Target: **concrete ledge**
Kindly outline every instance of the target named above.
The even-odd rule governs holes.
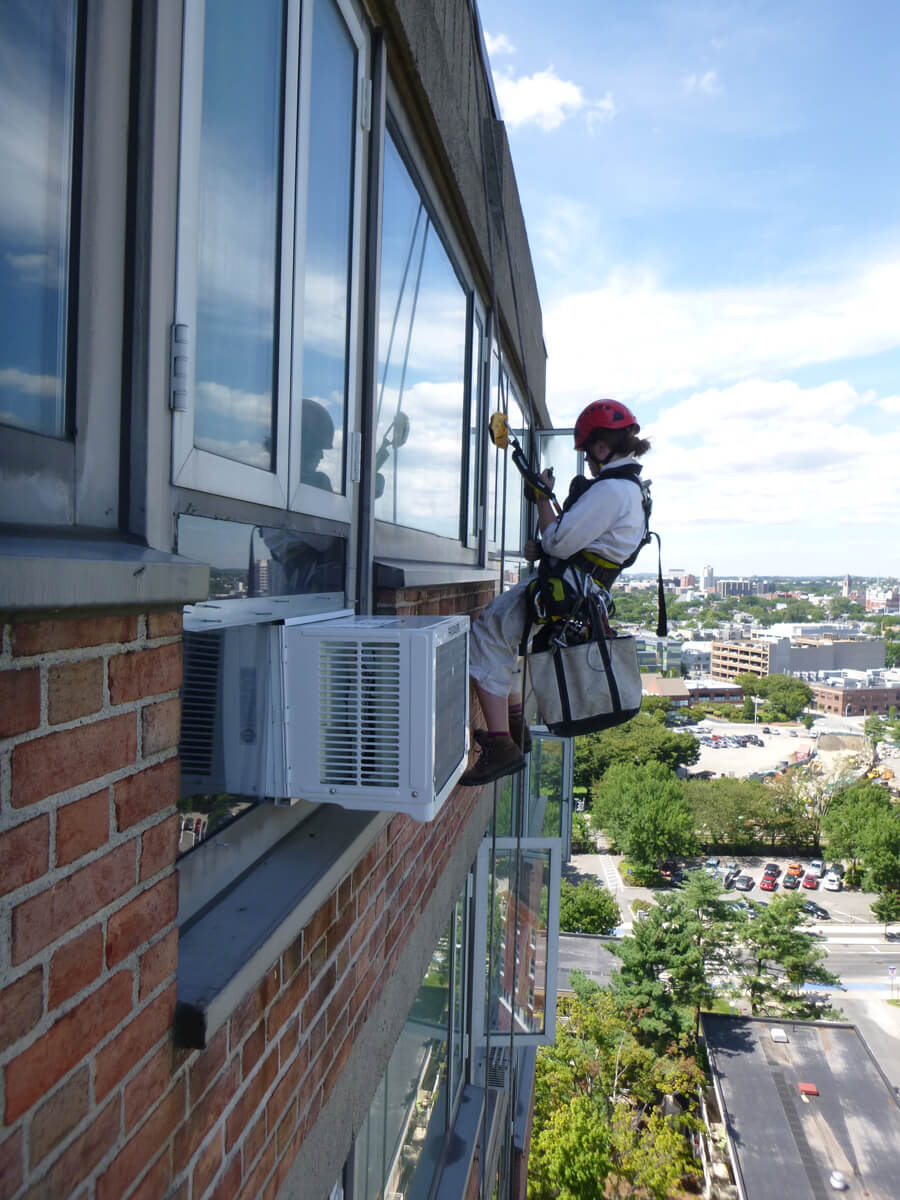
[[[398,589],[408,587],[422,587],[483,582],[492,583],[498,579],[498,571],[494,569],[439,562],[427,562],[376,557],[374,563],[376,588]]]
[[[205,564],[100,533],[91,536],[57,531],[51,534],[29,533],[0,533],[0,611],[33,612],[131,607],[176,607],[208,597],[209,567]]]

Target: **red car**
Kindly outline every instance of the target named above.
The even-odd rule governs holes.
[[[770,875],[764,875],[759,884],[760,890],[769,891],[775,891],[777,886],[777,881],[775,877]]]
[[[807,873],[803,878],[802,885],[805,888],[813,890],[818,887],[819,880],[815,875]]]

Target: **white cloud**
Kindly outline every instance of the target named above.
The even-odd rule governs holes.
[[[569,117],[584,109],[588,103],[581,88],[577,84],[560,79],[552,66],[531,76],[499,76],[494,80],[504,120],[511,128],[533,123],[547,131],[557,128]]]
[[[611,92],[607,91],[601,100],[590,102],[586,111],[586,117],[589,131],[593,132],[596,126],[611,120],[617,115],[619,110],[612,96]]]
[[[854,526],[856,541],[875,540],[869,527],[893,520],[900,502],[900,473],[895,469],[900,453],[900,432],[885,434],[871,430],[867,413],[877,402],[871,393],[859,392],[844,380],[806,389],[793,382],[749,380],[724,389],[712,388],[692,395],[667,410],[645,429],[654,444],[645,471],[654,481],[654,517],[658,528],[681,531],[692,525],[719,526],[723,532],[715,536],[720,546],[740,544],[742,527],[751,530],[772,526],[774,540],[802,542],[808,528]]]
[[[60,380],[55,376],[35,374],[15,368],[0,369],[0,388],[9,389],[25,395],[52,397],[56,396],[60,388]]]
[[[896,414],[900,415],[900,396],[892,396],[881,399],[878,403],[879,407],[884,411],[890,414]]]
[[[683,87],[688,94],[699,92],[709,95],[720,94],[723,90],[715,70],[709,70],[701,74],[693,73],[683,78]]]
[[[516,53],[516,48],[506,34],[493,35],[485,30],[484,33],[485,44],[489,55],[491,59],[504,55],[512,55]]]
[[[669,392],[786,373],[803,366],[874,354],[900,345],[900,332],[895,313],[895,298],[900,288],[900,260],[897,256],[842,279],[703,290],[666,289],[652,273],[616,271],[595,291],[572,294],[546,310],[544,328],[548,352],[548,394],[554,398],[554,423],[563,424],[600,392],[624,397],[657,397]]]

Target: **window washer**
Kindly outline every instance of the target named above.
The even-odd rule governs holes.
[[[635,486],[634,477],[641,469],[637,461],[651,446],[638,436],[641,427],[627,406],[612,400],[597,400],[586,407],[577,419],[574,432],[575,449],[584,452],[596,485],[577,476],[562,514],[558,517],[548,496],[538,495],[537,502],[541,538],[526,544],[525,558],[549,557],[559,561],[564,573],[579,572],[579,583],[608,588],[621,569],[647,538],[647,520],[641,487]],[[475,734],[482,747],[478,761],[459,779],[462,786],[477,786],[523,770],[531,736],[524,722],[518,651],[524,630],[531,622],[528,580],[500,594],[473,624],[470,648],[470,673],[488,728]],[[551,493],[553,473],[551,468],[541,474]],[[632,478],[616,476],[622,468],[631,468]],[[604,481],[604,472],[614,473]]]

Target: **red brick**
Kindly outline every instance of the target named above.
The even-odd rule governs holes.
[[[176,989],[174,983],[166,991],[137,1013],[122,1032],[97,1054],[95,1062],[95,1091],[98,1100],[103,1098],[170,1030],[175,1007]]]
[[[112,967],[133,952],[140,946],[149,942],[163,928],[174,921],[177,913],[178,895],[178,877],[172,872],[111,915],[107,923],[106,952],[107,966]]]
[[[336,913],[336,895],[332,893],[304,928],[303,933],[304,948],[311,950],[335,919]]]
[[[190,1070],[189,1079],[189,1104],[196,1104],[225,1066],[228,1045],[227,1027],[223,1027],[204,1050],[199,1053]]]
[[[147,636],[151,639],[181,635],[183,630],[183,612],[179,609],[170,611],[150,612],[147,616]]]
[[[174,864],[177,854],[180,825],[180,816],[176,812],[158,824],[147,830],[141,835],[140,880],[145,880]]]
[[[298,1088],[303,1074],[300,1060],[295,1060],[288,1069],[273,1091],[266,1105],[266,1114],[267,1130],[273,1130],[287,1107],[291,1098]]]
[[[52,1166],[47,1174],[27,1192],[23,1200],[47,1200],[51,1197],[73,1196],[76,1188],[93,1170],[115,1143],[119,1133],[119,1103],[117,1098],[109,1104],[95,1119],[85,1132],[78,1137]]]
[[[233,1200],[240,1185],[242,1172],[241,1163],[241,1156],[239,1151],[233,1158],[210,1196],[208,1200]]]
[[[142,728],[142,755],[147,757],[178,746],[180,735],[181,704],[179,696],[174,698],[144,707],[141,714]]]
[[[143,1001],[162,983],[174,975],[177,967],[178,947],[178,929],[172,929],[140,957],[140,967],[139,1000]]]
[[[242,1144],[243,1162],[246,1170],[249,1170],[259,1154],[266,1140],[266,1119],[264,1110],[251,1126]]]
[[[134,714],[126,714],[51,734],[18,744],[13,751],[11,801],[13,807],[20,808],[130,765],[135,761],[137,749],[136,718]]]
[[[73,1009],[57,1020],[50,1030],[6,1066],[6,1095],[5,1118],[8,1125],[29,1109],[86,1056],[130,1012],[133,982],[131,972],[124,971],[115,975]]]
[[[278,1069],[278,1046],[273,1046],[263,1060],[259,1068],[249,1082],[245,1084],[236,1104],[226,1122],[226,1151],[230,1153],[231,1149],[242,1136],[248,1126],[258,1113],[266,1093],[276,1077]]]
[[[169,1196],[169,1184],[172,1178],[172,1162],[171,1149],[167,1148],[157,1159],[146,1173],[137,1187],[130,1195],[129,1200],[160,1200],[160,1198]]]
[[[29,1032],[40,1020],[43,1010],[43,973],[41,967],[36,967],[30,972],[6,987],[0,993],[0,1051],[4,1050],[10,1045]]]
[[[300,1005],[308,989],[309,979],[309,969],[305,966],[293,979],[269,1008],[266,1018],[266,1034],[268,1042],[273,1040],[281,1027],[292,1017],[298,1015]]]
[[[13,1195],[22,1184],[23,1178],[22,1132],[20,1128],[0,1144],[0,1184],[2,1184],[4,1197]]]
[[[287,1108],[283,1118],[278,1125],[275,1132],[276,1154],[279,1158],[283,1154],[290,1141],[297,1124],[297,1110],[296,1101]]]
[[[39,1163],[76,1128],[88,1114],[90,1106],[90,1078],[89,1069],[86,1065],[36,1110],[31,1122],[29,1157],[32,1168]]]
[[[182,677],[181,660],[182,646],[180,642],[147,649],[133,651],[111,657],[108,662],[109,691],[111,703],[120,704],[177,690],[180,686]]]
[[[270,1141],[256,1165],[245,1180],[243,1186],[238,1194],[237,1200],[258,1200],[264,1184],[273,1168],[275,1160],[275,1146],[274,1141]]]
[[[288,1023],[284,1033],[279,1040],[279,1063],[282,1070],[296,1053],[299,1041],[299,1021],[295,1020]]]
[[[120,780],[113,788],[118,829],[124,830],[175,804],[180,794],[180,779],[178,758],[173,758]]]
[[[13,633],[13,653],[18,656],[37,654],[56,650],[132,642],[137,638],[137,616],[124,616],[61,620],[51,620],[23,623],[15,626]]]
[[[198,1198],[203,1196],[211,1184],[221,1165],[224,1154],[224,1142],[223,1131],[220,1130],[201,1153],[195,1165],[192,1176],[192,1194]]]
[[[20,964],[84,920],[92,916],[134,887],[136,876],[136,841],[130,841],[61,880],[49,889],[22,903],[13,911],[13,964]]]
[[[40,671],[36,667],[31,669],[9,670],[0,672],[0,738],[8,737],[35,729],[40,724],[41,710],[40,687]]]
[[[169,1086],[172,1078],[172,1061],[171,1048],[167,1045],[163,1045],[127,1085],[124,1090],[124,1128],[126,1133],[130,1133],[147,1111],[160,1100]]]
[[[38,878],[49,869],[49,843],[50,833],[49,816],[45,814],[0,833],[0,895],[4,895]]]
[[[280,975],[278,964],[269,969],[259,985],[242,1000],[230,1019],[231,1033],[231,1048],[237,1047],[246,1035],[259,1021],[267,1008],[279,991],[280,983]]]
[[[333,962],[322,975],[311,989],[303,1003],[302,1016],[302,1027],[307,1028],[324,1004],[326,998],[334,986],[336,979],[336,968]]]
[[[74,720],[98,712],[103,705],[103,658],[93,658],[75,662],[63,663],[51,667],[48,673],[48,710],[49,724],[54,725]]]
[[[198,1103],[190,1102],[187,1119],[177,1131],[174,1143],[174,1164],[176,1175],[184,1170],[214,1126],[237,1091],[239,1072],[238,1064],[234,1061],[218,1078],[214,1087],[210,1088]]]
[[[261,1058],[266,1046],[265,1023],[261,1020],[257,1027],[245,1040],[241,1053],[242,1077],[246,1080],[252,1072],[256,1064]]]
[[[56,866],[64,866],[107,843],[109,836],[109,789],[105,788],[100,791],[60,808],[57,813]]]
[[[98,978],[103,968],[103,933],[99,923],[59,948],[52,956],[50,968],[48,1011],[55,1009]]]
[[[161,1148],[169,1139],[183,1118],[185,1111],[185,1087],[183,1077],[169,1093],[127,1143],[96,1183],[96,1200],[120,1200],[127,1192],[132,1183],[156,1156]]]

